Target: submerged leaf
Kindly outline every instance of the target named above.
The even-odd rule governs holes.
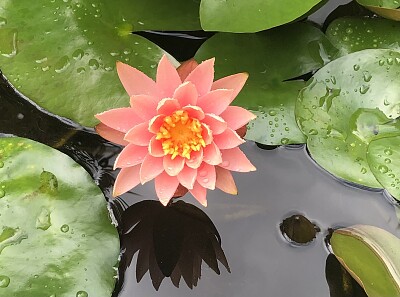
[[[115,271],[113,267],[117,262],[119,253],[118,233],[110,221],[104,197],[86,171],[64,154],[44,145],[23,138],[1,138],[0,143],[0,160],[3,165],[0,169],[0,207],[1,211],[0,222],[0,270],[3,278],[7,277],[8,285],[1,281],[1,296],[32,297],[52,296],[63,297],[78,296],[78,292],[82,292],[81,296],[109,297],[114,289],[115,279]]]
[[[391,297],[400,295],[400,239],[382,229],[373,226],[361,225],[356,225],[351,227],[339,229],[334,232],[331,239],[331,244],[334,254],[346,269],[357,281],[364,289],[369,297]]]

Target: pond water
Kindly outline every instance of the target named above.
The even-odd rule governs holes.
[[[112,202],[110,193],[116,174],[111,167],[120,148],[103,140],[91,130],[84,129],[45,113],[11,88],[3,78],[0,83],[0,134],[26,137],[50,145],[69,155],[91,173],[111,204],[120,227],[123,254],[121,262],[120,279],[113,297],[147,296],[270,296],[276,297],[299,296],[366,296],[354,281],[346,284],[352,288],[344,293],[344,281],[350,279],[330,255],[327,239],[332,228],[360,224],[373,225],[387,230],[400,238],[399,222],[396,213],[396,205],[381,192],[362,189],[341,182],[317,166],[309,156],[305,147],[282,147],[266,150],[249,141],[241,148],[257,168],[256,172],[234,175],[240,194],[234,197],[218,191],[208,191],[208,208],[202,208],[188,193],[176,207],[176,211],[166,211],[150,202],[138,203],[147,200],[156,201],[153,182],[139,187]],[[302,215],[316,225],[311,227],[317,231],[315,239],[306,244],[295,244],[282,234],[280,226],[285,219],[295,215]],[[333,1],[311,19],[320,24],[328,13],[339,4],[350,1]],[[161,38],[161,42],[174,38],[174,42],[192,40],[192,49],[200,45],[202,38],[184,38],[177,36]],[[175,283],[160,273],[160,269],[165,272],[170,265],[170,261],[178,262],[179,270],[169,271]],[[291,233],[296,233],[297,216],[289,227]],[[159,39],[160,34],[144,33],[155,40]],[[204,245],[200,250],[194,245],[200,239]],[[180,54],[182,59],[190,57],[190,51]],[[203,261],[200,271],[201,256],[213,269]],[[173,234],[171,239],[165,238],[165,234]],[[137,283],[137,275],[144,277]],[[180,287],[176,287],[181,274]],[[139,218],[133,221],[131,214]],[[127,260],[127,255],[134,257]]]

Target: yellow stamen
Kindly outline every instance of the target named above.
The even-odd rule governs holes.
[[[164,118],[164,122],[156,135],[156,139],[162,141],[162,147],[165,155],[170,154],[173,160],[177,155],[190,159],[190,153],[193,151],[200,151],[201,147],[205,147],[205,142],[202,136],[202,129],[200,121],[197,119],[189,117],[188,113],[183,110],[178,110],[171,115]]]

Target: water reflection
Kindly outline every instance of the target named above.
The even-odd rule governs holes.
[[[201,275],[201,268],[203,260],[215,273],[220,274],[218,260],[230,272],[229,266],[221,245],[221,238],[215,226],[209,217],[201,210],[195,206],[182,201],[177,201],[165,208],[159,201],[147,200],[136,203],[126,209],[121,199],[115,201],[114,206],[119,217],[122,249],[123,253],[119,269],[120,269],[121,282],[125,271],[131,264],[134,256],[137,252],[136,271],[136,279],[139,283],[148,270],[154,289],[158,290],[164,278],[169,277],[174,286],[178,287],[182,277],[186,284],[191,289],[197,285]]]

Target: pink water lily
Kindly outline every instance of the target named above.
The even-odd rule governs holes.
[[[214,81],[214,59],[210,59],[198,64],[193,60],[185,63],[177,70],[164,54],[159,63],[155,81],[140,71],[124,63],[117,62],[117,71],[120,79],[130,98],[130,107],[114,109],[95,115],[102,122],[95,128],[103,138],[125,146],[115,161],[114,168],[122,168],[114,184],[113,196],[118,196],[141,184],[154,179],[157,196],[163,205],[167,205],[180,184],[187,189],[202,205],[207,206],[206,194],[208,189],[212,190],[216,187],[229,194],[237,194],[237,189],[230,171],[250,172],[256,169],[239,148],[244,141],[235,131],[254,119],[255,115],[243,108],[230,105],[244,85],[248,77],[247,73],[239,73]]]

